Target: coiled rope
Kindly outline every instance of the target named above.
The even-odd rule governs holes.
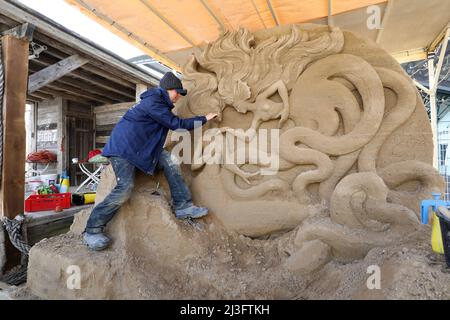
[[[23,239],[21,229],[23,221],[26,219],[19,215],[15,219],[11,219],[4,217],[2,221],[4,227],[8,234],[12,244],[17,249],[23,254],[28,255],[31,248]]]
[[[22,225],[25,220],[24,216],[18,215],[15,219],[11,219],[4,217],[1,222],[6,234],[8,234],[10,240],[14,247],[21,252],[21,263],[17,266],[12,269],[0,279],[0,281],[4,282],[10,285],[14,285],[16,286],[26,282],[27,278],[27,272],[28,258],[29,252],[31,248],[23,239],[21,229],[22,231]]]
[[[2,49],[2,45],[0,41],[0,184],[2,180],[3,153],[3,106],[4,86],[4,71],[3,64]]]

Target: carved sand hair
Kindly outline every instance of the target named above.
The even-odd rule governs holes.
[[[198,58],[193,56],[184,69],[184,80],[189,88],[194,84],[200,91],[193,90],[191,109],[195,114],[198,105],[213,101],[213,106],[217,106],[216,111],[222,111],[226,104],[233,105],[245,100],[254,101],[259,94],[279,79],[283,80],[287,88],[291,88],[299,76],[310,62],[314,61],[340,51],[343,44],[343,33],[337,28],[333,28],[331,32],[323,32],[313,37],[296,25],[292,25],[290,33],[279,37],[275,36],[256,44],[254,37],[247,29],[241,29],[236,32],[227,32],[215,42],[208,44],[206,48]],[[198,72],[199,66],[208,72]],[[202,101],[200,97],[207,100]]]

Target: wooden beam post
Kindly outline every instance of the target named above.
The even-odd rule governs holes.
[[[77,55],[73,55],[63,60],[40,71],[35,73],[29,77],[28,91],[29,95],[50,83],[55,81],[86,64],[90,61]]]
[[[3,196],[3,215],[9,218],[13,218],[24,211],[24,179],[26,143],[25,118],[25,111],[27,91],[28,65],[29,42],[7,35],[2,38],[3,59],[4,67],[4,88],[3,111],[3,159],[1,193]]]
[[[25,39],[29,41],[30,43],[33,39],[33,36],[35,28],[36,27],[32,24],[28,23],[24,23],[24,24],[18,26],[12,29],[2,32],[2,36],[10,35],[15,37],[19,39]]]
[[[7,35],[1,38],[3,56],[4,78],[3,117],[3,159],[1,188],[0,192],[2,203],[2,211],[1,215],[11,219],[24,212],[25,159],[26,146],[25,114],[27,91],[28,69],[29,41],[26,39],[18,39],[11,35]],[[7,262],[6,269],[13,266],[19,262],[20,253],[7,241],[5,248]]]

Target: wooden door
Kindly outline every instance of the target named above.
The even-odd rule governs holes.
[[[81,118],[70,116],[66,117],[67,133],[68,158],[69,166],[69,172],[71,184],[72,186],[79,185],[86,177],[77,165],[72,164],[72,159],[77,157],[80,161],[87,159],[89,151],[94,150],[94,138],[95,134],[94,127],[94,120],[91,118]],[[89,170],[93,169],[93,165],[86,165]]]

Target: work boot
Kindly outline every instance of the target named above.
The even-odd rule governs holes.
[[[83,243],[87,245],[89,249],[96,251],[100,251],[106,249],[110,242],[110,239],[103,233],[98,233],[94,234],[85,232],[83,235]]]
[[[175,211],[176,217],[179,219],[195,219],[203,217],[207,215],[208,213],[208,209],[203,207],[200,207],[192,206],[187,208]]]

